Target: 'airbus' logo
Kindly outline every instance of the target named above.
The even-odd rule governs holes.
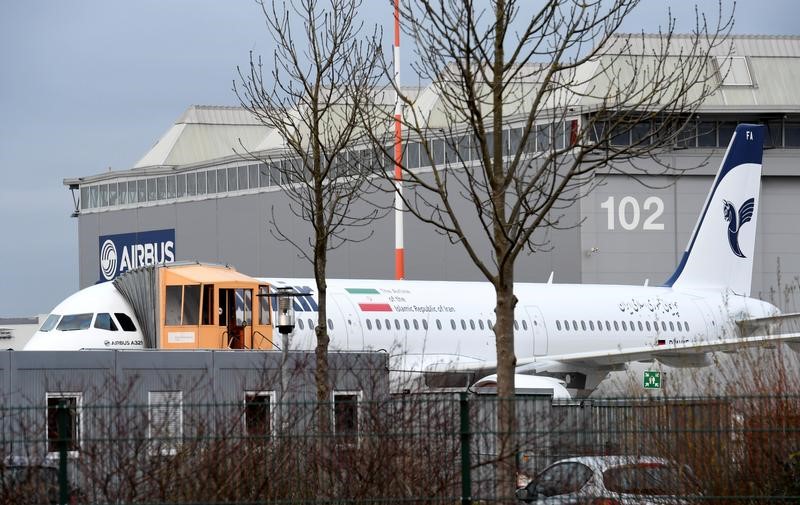
[[[742,225],[743,225],[751,220],[754,212],[754,198],[750,198],[742,204],[737,213],[735,207],[731,202],[724,200],[724,218],[728,223],[727,234],[729,244],[733,253],[740,258],[746,258],[742,252],[739,245],[738,235]]]
[[[112,240],[106,240],[101,247],[100,256],[100,265],[102,274],[106,281],[114,278],[117,272],[117,252],[115,244]]]

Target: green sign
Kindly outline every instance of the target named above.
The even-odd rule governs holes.
[[[661,389],[661,373],[658,371],[644,371],[643,383],[644,389]]]

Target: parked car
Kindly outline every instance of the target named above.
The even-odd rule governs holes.
[[[645,505],[682,505],[692,503],[700,496],[698,483],[689,467],[664,458],[648,456],[585,456],[559,460],[544,469],[528,485],[517,490],[516,496],[522,503],[534,503],[538,505],[626,505],[630,504]]]
[[[41,460],[19,456],[7,456],[0,464],[0,503],[27,504],[59,504],[59,475],[57,462],[45,459]],[[69,503],[78,503],[80,499],[79,491],[73,487],[69,487]]]

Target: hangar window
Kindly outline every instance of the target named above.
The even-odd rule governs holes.
[[[108,207],[108,185],[104,184],[99,186],[99,207]]]
[[[275,392],[245,392],[245,413],[244,411],[245,433],[248,436],[270,437],[272,433],[273,418],[275,399]]]
[[[167,198],[166,177],[158,177],[157,180],[157,200],[163,200]]]
[[[82,393],[46,393],[47,413],[47,449],[50,453],[59,451],[59,424],[65,421],[66,435],[67,450],[75,456],[79,452],[82,433],[81,411],[82,403]]]
[[[135,332],[136,328],[132,320],[127,314],[123,313],[114,313],[115,316],[123,331],[130,332]]]
[[[784,141],[785,147],[800,147],[800,122],[785,122],[784,125]]]
[[[216,170],[217,192],[219,193],[223,193],[228,191],[227,178],[227,174],[226,169],[222,168]]]
[[[52,330],[56,325],[61,315],[55,314],[50,314],[45,321],[39,330],[41,332],[47,332]]]
[[[148,391],[148,439],[150,443],[149,451],[151,455],[175,455],[182,442],[183,430],[183,398],[182,391]]]
[[[722,86],[753,86],[753,80],[746,57],[742,56],[728,56],[724,57],[717,57],[716,62],[718,67],[720,82]]]
[[[216,192],[216,182],[213,171],[208,171],[204,172],[199,172],[197,175],[197,195],[212,194]]]
[[[357,442],[358,431],[359,427],[359,407],[361,392],[352,392],[338,391],[333,393],[333,428],[334,434],[340,442],[353,443]]]
[[[237,176],[237,167],[227,167],[227,191],[235,191],[238,189]]]
[[[404,159],[406,164],[408,168],[419,168],[419,158],[420,144],[415,142],[410,142],[412,143],[407,143],[406,150],[404,154]]]
[[[114,321],[109,313],[98,313],[95,319],[94,328],[110,331],[118,331],[117,327]]]
[[[544,125],[538,125],[536,128],[536,139],[537,145],[536,147],[537,151],[544,151],[549,150],[551,137],[550,128],[549,123]]]
[[[176,196],[179,198],[186,196],[186,174],[178,174],[176,177]]]
[[[147,190],[147,201],[150,202],[156,201],[158,193],[157,188],[157,182],[156,178],[150,178],[146,180]]]
[[[269,171],[267,165],[262,163],[257,165],[258,179],[258,183],[259,187],[269,187]]]
[[[561,331],[561,324],[559,320],[556,320],[556,324],[557,330]]]
[[[245,190],[249,188],[248,183],[248,169],[245,165],[237,167],[238,175],[238,190]]]
[[[86,313],[82,314],[72,314],[63,316],[57,327],[58,330],[63,331],[84,330],[90,328],[93,317],[93,313]]]
[[[80,191],[80,195],[81,209],[86,209],[90,208],[90,190],[88,186],[82,186]]]
[[[259,187],[259,168],[257,164],[247,165],[248,177],[249,181],[248,188],[255,188]]]
[[[137,203],[137,198],[136,181],[128,181],[127,186],[127,203]]]
[[[176,197],[176,181],[175,176],[166,176],[166,199],[172,199]]]
[[[137,202],[147,202],[147,191],[146,186],[147,182],[145,179],[137,180]]]
[[[112,206],[117,205],[118,200],[117,195],[118,184],[115,182],[108,185],[108,205]]]

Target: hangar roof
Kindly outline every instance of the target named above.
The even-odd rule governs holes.
[[[243,153],[255,149],[270,130],[241,107],[194,105],[189,107],[145,155],[134,165],[133,169],[146,167],[185,165],[211,159],[228,156],[236,152]]]

